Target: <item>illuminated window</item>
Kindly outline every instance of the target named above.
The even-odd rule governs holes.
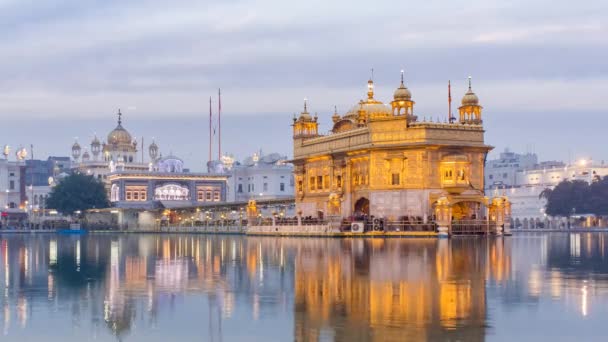
[[[302,180],[298,180],[298,191],[299,193],[303,192],[303,182]]]
[[[220,201],[220,192],[216,190],[215,192],[214,190],[213,196],[215,202]]]
[[[323,176],[317,176],[317,189],[319,190],[323,189]]]
[[[204,191],[200,190],[198,191],[197,192],[197,201],[202,202],[204,199]]]
[[[133,199],[134,201],[138,201],[139,199],[139,194],[136,190],[134,193],[133,191]]]
[[[206,194],[206,201],[211,201],[212,196],[212,192],[211,191],[207,191]]]
[[[315,177],[310,177],[309,183],[309,187],[311,191],[314,191],[315,189]]]
[[[328,175],[327,175],[323,177],[323,185],[324,189],[329,189],[330,187],[329,180],[330,180]]]
[[[340,175],[337,176],[337,181],[336,181],[338,189],[339,188],[343,187],[342,186],[342,176]]]
[[[132,195],[131,191],[127,191],[126,194],[126,200],[128,201],[132,200]]]

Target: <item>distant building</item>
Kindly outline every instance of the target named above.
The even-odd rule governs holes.
[[[107,179],[110,189],[110,200],[114,207],[132,209],[150,209],[184,207],[222,202],[226,202],[227,194],[227,183],[228,175],[222,174],[194,173],[186,172],[183,166],[183,161],[175,156],[161,158],[148,170],[144,171],[122,170],[117,170],[107,174]]]
[[[144,172],[149,170],[154,163],[159,157],[159,148],[154,141],[148,146],[149,163],[144,162],[144,154],[138,148],[138,141],[122,126],[122,114],[119,109],[118,116],[118,122],[116,127],[108,133],[107,140],[101,142],[96,135],[90,143],[89,147],[84,148],[76,141],[72,146],[72,169],[81,173],[91,175],[100,180],[105,181],[107,174],[118,170],[125,171],[137,171]]]
[[[559,219],[548,217],[545,213],[546,200],[540,196],[545,189],[552,189],[561,182],[565,180],[579,180],[591,183],[608,175],[608,166],[603,163],[595,163],[591,160],[581,160],[573,164],[568,165],[559,161],[550,161],[537,163],[526,167],[520,168],[515,172],[513,180],[503,184],[493,184],[487,187],[486,191],[487,195],[507,195],[511,203],[513,225],[517,228],[537,228],[549,226],[554,227],[560,224],[566,224]]]
[[[248,157],[241,163],[235,163],[229,172],[230,176],[230,195],[229,200],[243,202],[252,199],[260,200],[293,198],[294,192],[293,165],[287,162],[287,157],[276,153],[264,155],[260,152]]]
[[[538,158],[536,154],[529,153],[523,154],[517,154],[506,149],[505,151],[501,153],[498,159],[488,160],[486,161],[485,172],[485,181],[486,189],[491,189],[512,186],[516,184],[517,182],[516,176],[518,171],[535,167],[538,163]]]
[[[25,161],[26,168],[24,181],[25,181],[26,186],[48,186],[50,181],[49,177],[56,177],[60,174],[70,172],[71,161],[69,157],[50,157],[46,160],[29,159]]]

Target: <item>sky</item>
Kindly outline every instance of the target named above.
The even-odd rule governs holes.
[[[451,80],[455,108],[466,89],[467,76],[472,76],[473,87],[485,109],[483,116],[487,143],[496,147],[494,155],[508,147],[515,152],[537,152],[541,160],[589,158],[608,161],[605,133],[608,121],[605,101],[608,85],[608,1],[588,0],[577,3],[562,0],[386,1],[325,1],[235,0],[213,1],[189,0],[0,0],[0,144],[28,146],[33,143],[36,158],[69,154],[74,139],[86,145],[95,133],[103,139],[116,124],[116,109],[122,108],[124,126],[136,137],[144,136],[147,145],[154,136],[164,154],[173,153],[182,157],[191,169],[200,170],[208,157],[208,126],[209,96],[216,112],[218,87],[222,89],[223,151],[241,159],[258,150],[291,155],[290,125],[292,116],[302,110],[303,99],[307,97],[310,111],[319,113],[322,131],[329,131],[334,105],[343,114],[366,95],[366,83],[373,67],[377,99],[388,102],[399,83],[400,69],[405,70],[405,82],[416,100],[415,115],[434,119],[447,117],[447,80]]]

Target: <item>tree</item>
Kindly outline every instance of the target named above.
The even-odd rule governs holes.
[[[72,215],[78,211],[83,212],[86,210],[96,208],[105,208],[109,206],[107,195],[103,184],[92,176],[76,173],[63,178],[51,191],[47,203],[47,207],[55,209],[65,215]]]
[[[579,180],[571,181],[566,180],[561,182],[551,191],[542,195],[547,197],[546,214],[553,216],[557,216],[570,217],[574,212],[583,213],[588,213],[590,208],[589,197],[589,190],[590,186],[587,182]]]
[[[590,186],[588,199],[590,212],[598,216],[608,216],[608,176],[604,177],[604,178],[594,182]]]

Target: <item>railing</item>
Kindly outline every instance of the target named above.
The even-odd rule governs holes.
[[[382,232],[433,232],[437,231],[437,224],[432,221],[425,223],[421,220],[414,220],[410,221],[406,220],[398,220],[371,219],[364,221],[364,232],[371,232],[375,231]],[[344,220],[341,224],[341,231],[350,231],[352,222],[349,220]]]
[[[488,234],[496,230],[496,221],[478,220],[458,220],[451,223],[451,230],[452,234],[456,235],[469,234]]]

